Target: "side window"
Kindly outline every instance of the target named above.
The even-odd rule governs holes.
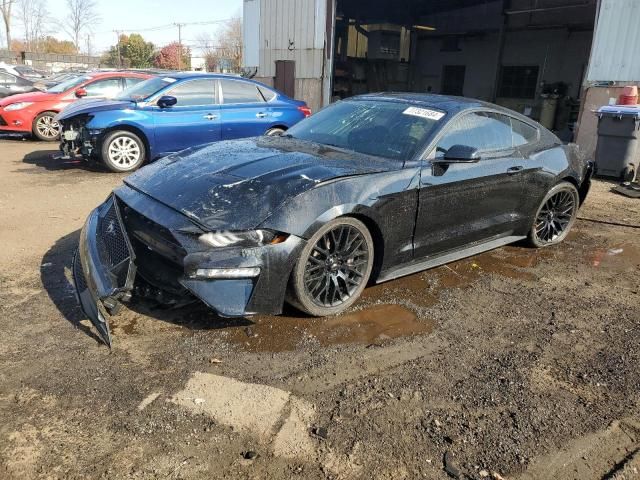
[[[120,78],[111,78],[109,79],[99,80],[85,86],[85,90],[87,91],[87,96],[92,97],[104,97],[108,98],[117,95],[122,89],[121,82]]]
[[[488,151],[512,148],[511,127],[509,118],[502,115],[485,112],[474,112],[476,113],[467,114],[455,120],[447,127],[447,131],[442,139],[438,142],[436,156],[441,158],[453,145],[465,145],[475,148],[480,151]]]
[[[0,72],[0,84],[12,84],[16,83],[16,79],[14,76],[4,73]]]
[[[144,78],[134,77],[126,77],[124,78],[125,82],[125,88],[128,88],[133,86],[145,80]]]
[[[513,135],[513,146],[519,146],[538,141],[538,130],[535,128],[521,121],[512,118],[511,120]]]
[[[216,103],[215,98],[215,80],[211,79],[200,79],[185,82],[178,85],[169,91],[166,95],[173,96],[178,100],[176,106],[199,106],[212,105]]]
[[[255,85],[247,82],[230,80],[221,80],[223,103],[226,104],[255,103],[257,102],[264,103],[262,96]]]

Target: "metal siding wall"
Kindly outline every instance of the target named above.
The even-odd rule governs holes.
[[[243,30],[243,66],[253,68],[258,67],[260,63],[260,0],[244,0],[243,11],[243,20],[242,24]]]
[[[637,50],[640,43],[640,0],[601,0],[600,12],[597,22],[587,80],[588,82],[609,81],[632,82],[640,81],[640,55]]]
[[[260,44],[258,77],[275,77],[275,60],[292,60],[296,62],[296,78],[320,78],[322,73],[326,15],[326,0],[260,0]]]

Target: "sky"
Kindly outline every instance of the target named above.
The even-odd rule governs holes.
[[[159,46],[178,40],[178,28],[172,23],[194,23],[224,20],[242,14],[242,0],[100,0],[96,0],[100,21],[92,25],[91,50],[95,54],[105,51],[117,42],[115,30],[128,30],[123,33],[139,33],[147,40]],[[194,47],[198,45],[198,37],[204,33],[214,34],[220,24],[221,23],[206,25],[187,25],[182,28],[183,44]],[[57,18],[63,17],[65,12],[65,0],[47,0],[49,16]],[[54,28],[51,34],[60,39],[70,39],[59,29]],[[14,37],[21,37],[21,25],[14,19]],[[166,27],[155,30],[143,31],[155,27]],[[86,51],[86,43],[80,48]]]

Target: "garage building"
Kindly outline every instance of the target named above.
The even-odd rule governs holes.
[[[373,91],[407,91],[440,93],[478,98],[509,107],[539,121],[567,141],[577,141],[588,155],[594,151],[596,118],[592,110],[617,98],[623,86],[640,83],[640,56],[636,53],[640,40],[640,0],[244,0],[244,64],[246,71],[257,79],[305,101],[315,110],[338,99]]]

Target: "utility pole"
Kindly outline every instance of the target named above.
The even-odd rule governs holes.
[[[183,52],[182,43],[182,27],[186,25],[185,23],[174,23],[174,25],[178,27],[178,42],[179,46],[178,61],[178,70],[182,70],[182,56]]]
[[[120,68],[122,67],[122,63],[120,47],[120,31],[118,30],[114,30],[114,34],[115,32],[117,36],[116,49],[117,47],[118,63],[118,67]]]
[[[88,33],[86,38],[87,52],[87,56],[91,56],[91,38],[89,34]]]

